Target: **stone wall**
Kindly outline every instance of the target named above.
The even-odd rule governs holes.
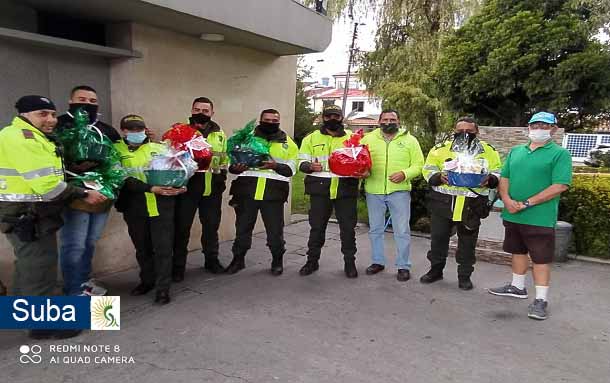
[[[507,155],[511,148],[517,145],[526,143],[528,140],[527,133],[528,135],[528,127],[499,127],[481,126],[480,131],[479,138],[494,146],[500,153],[503,159]],[[564,129],[559,129],[554,136],[555,141],[560,145],[562,144],[564,133]]]

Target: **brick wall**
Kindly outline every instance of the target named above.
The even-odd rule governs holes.
[[[528,131],[527,127],[497,127],[481,126],[480,131],[479,138],[494,146],[500,153],[503,158],[509,152],[511,148],[517,145],[526,143],[529,139],[527,137]],[[564,129],[559,129],[554,136],[555,141],[561,146],[564,134]]]

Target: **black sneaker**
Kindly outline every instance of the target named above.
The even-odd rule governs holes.
[[[539,320],[544,320],[548,318],[547,310],[548,302],[541,299],[535,299],[533,303],[528,306],[528,317],[532,319]]]
[[[382,271],[386,268],[385,267],[384,265],[376,264],[371,264],[366,270],[366,274],[369,275],[373,275]]]
[[[405,282],[409,280],[410,278],[410,271],[407,269],[399,269],[396,276],[397,280],[401,282]]]
[[[301,276],[305,276],[313,274],[313,273],[319,269],[319,265],[318,261],[308,260],[304,266],[300,269],[299,273]]]
[[[528,299],[527,289],[519,289],[509,283],[509,284],[500,287],[487,289],[489,293],[495,295],[512,297],[522,299]]]

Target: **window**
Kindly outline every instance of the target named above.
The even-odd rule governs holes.
[[[352,103],[352,111],[361,112],[365,111],[364,110],[364,101],[355,101],[353,102]]]
[[[334,100],[332,99],[325,99],[327,100],[323,100],[323,108],[325,108],[329,106],[335,105]]]

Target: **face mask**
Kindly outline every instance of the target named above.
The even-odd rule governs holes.
[[[199,124],[203,125],[207,123],[211,120],[211,117],[201,113],[199,114],[193,114],[189,119],[190,124]]]
[[[331,119],[332,120],[325,121],[323,125],[325,129],[327,129],[331,131],[336,131],[343,127],[342,121]]]
[[[380,124],[380,126],[383,132],[389,134],[390,134],[394,133],[398,131],[398,124],[396,123],[390,123],[386,124]]]
[[[528,136],[531,141],[535,143],[539,143],[548,141],[551,137],[551,133],[550,130],[542,129],[530,129],[529,132]]]
[[[132,144],[142,144],[147,137],[145,130],[140,132],[128,132],[126,135],[126,141],[127,141]]]
[[[278,132],[280,124],[278,123],[272,123],[260,122],[258,129],[262,132],[267,135],[270,135]]]
[[[96,122],[97,120],[98,114],[98,110],[99,106],[94,104],[82,103],[73,103],[69,105],[69,112],[74,116],[76,112],[76,110],[80,108],[87,112],[89,119],[89,123],[92,124]]]

